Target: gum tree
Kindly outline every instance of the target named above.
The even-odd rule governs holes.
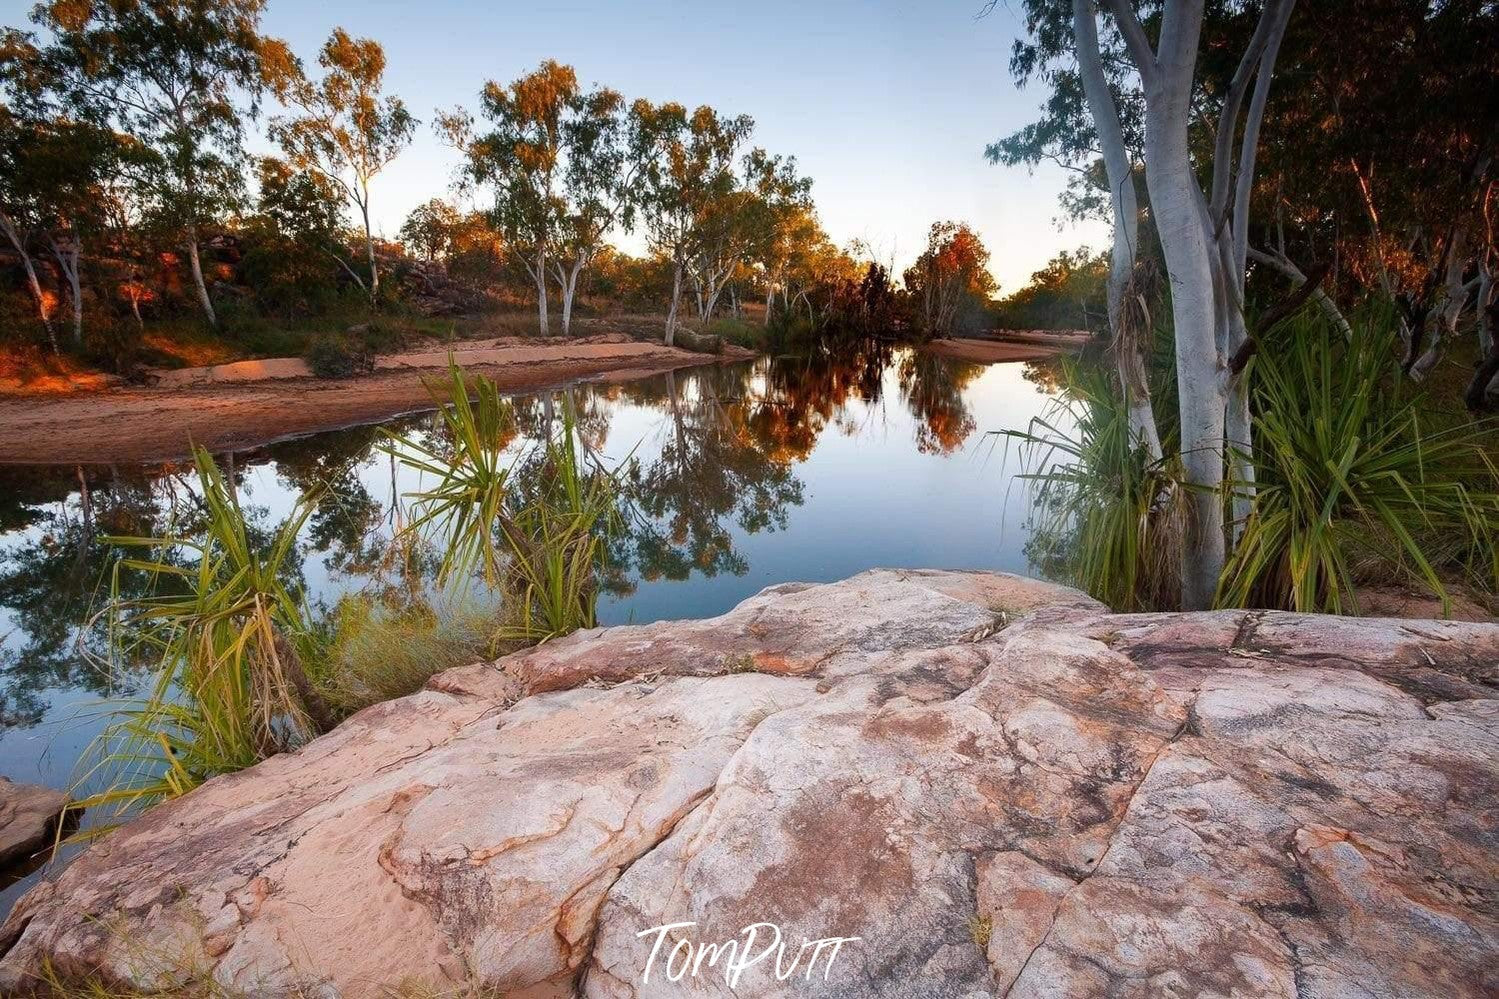
[[[693,258],[714,235],[715,213],[734,196],[739,184],[734,171],[738,151],[753,129],[753,121],[748,116],[726,117],[703,105],[689,116],[680,104],[653,106],[644,100],[636,102],[631,111],[632,144],[653,150],[642,173],[642,214],[651,248],[672,262],[672,293],[666,321],[665,343],[674,343],[684,277]]]
[[[625,100],[614,90],[599,88],[570,100],[561,128],[563,168],[557,246],[550,262],[562,301],[562,333],[568,335],[579,276],[605,244],[605,238],[613,228],[631,228],[637,208],[643,168],[655,150],[648,144],[637,148],[630,140]]]
[[[430,261],[449,252],[455,232],[461,221],[460,215],[454,207],[442,199],[434,198],[412,210],[402,225],[399,234],[402,241],[421,254],[425,260]]]
[[[253,116],[267,76],[284,71],[288,60],[284,45],[260,35],[260,19],[265,0],[106,0],[85,4],[56,0],[38,5],[32,17],[53,37],[44,54],[72,103],[128,136],[144,154],[134,158],[134,183],[148,199],[153,221],[177,233],[188,258],[193,284],[204,316],[212,326],[218,323],[200,260],[201,228],[240,202],[243,188],[243,115],[236,99],[247,96]]]
[[[1031,41],[1020,43],[1011,67],[1022,80],[1043,72],[1055,86],[1042,121],[997,146],[990,156],[1023,151],[1032,161],[1049,155],[1076,166],[1102,149],[1117,250],[1132,242],[1129,204],[1134,166],[1118,149],[1131,130],[1124,120],[1125,107],[1137,135],[1153,223],[1170,283],[1178,387],[1181,457],[1190,494],[1181,571],[1184,606],[1197,609],[1211,605],[1228,551],[1223,502],[1226,461],[1232,461],[1236,523],[1247,517],[1253,493],[1252,438],[1247,392],[1241,375],[1256,346],[1243,316],[1249,215],[1262,122],[1277,57],[1295,0],[1275,0],[1214,10],[1215,17],[1247,17],[1254,26],[1247,40],[1237,43],[1234,70],[1222,87],[1205,90],[1197,73],[1204,26],[1204,0],[1154,0],[1137,9],[1132,0],[1104,0],[1115,42],[1106,54],[1098,45],[1098,13],[1086,3],[1026,0]],[[1110,298],[1128,287],[1127,269],[1116,259]],[[1111,320],[1118,323],[1123,310],[1111,307]],[[1077,69],[1056,67],[1071,56]],[[1213,126],[1193,133],[1204,120]]]
[[[114,135],[69,107],[56,87],[57,79],[28,35],[8,30],[0,41],[0,226],[19,255],[45,331],[55,352],[57,348],[50,298],[43,292],[28,245],[35,239],[52,255],[70,305],[73,348],[81,348],[83,340],[83,311],[81,270],[85,240],[107,229],[108,183],[118,169],[120,146]]]
[[[567,212],[562,190],[565,164],[563,158],[564,122],[581,94],[573,68],[548,59],[534,71],[505,86],[490,80],[482,90],[480,112],[489,130],[476,135],[473,117],[461,109],[438,116],[438,130],[464,154],[463,184],[492,187],[494,197],[491,218],[507,244],[515,249],[537,289],[540,333],[549,335],[548,294],[549,267]]]
[[[335,29],[320,51],[318,61],[325,73],[321,81],[309,81],[297,73],[288,75],[280,89],[282,97],[301,111],[300,115],[275,118],[269,131],[295,167],[318,172],[343,191],[358,210],[362,221],[369,276],[366,288],[371,304],[378,304],[379,273],[370,220],[370,182],[409,145],[417,123],[398,96],[383,95],[383,75],[386,64],[383,48],[373,39],[352,37],[342,28]]]

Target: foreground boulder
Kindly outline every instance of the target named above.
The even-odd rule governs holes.
[[[14,782],[0,776],[0,868],[28,860],[40,850],[51,843],[60,816],[67,802],[67,796],[59,791],[35,785]]]
[[[40,971],[157,991],[206,977],[244,994],[379,995],[400,983],[439,993],[480,986],[501,994],[632,999],[659,996],[1017,997],[1022,996],[1486,996],[1499,990],[1499,626],[1243,612],[1116,616],[1071,590],[1000,574],[873,571],[836,584],[774,586],[719,619],[594,630],[501,661],[442,673],[423,693],[369,709],[303,750],[213,782],[116,832],[24,898],[0,931],[0,992],[33,989]]]

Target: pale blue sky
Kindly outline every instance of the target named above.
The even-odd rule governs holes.
[[[932,0],[916,3],[839,0],[761,0],[757,3],[669,0],[565,0],[548,3],[365,0],[269,0],[264,25],[310,63],[332,26],[380,40],[388,56],[387,82],[424,123],[413,146],[376,183],[373,200],[377,226],[391,236],[412,206],[447,190],[456,156],[427,127],[436,106],[470,105],[486,78],[507,82],[549,57],[574,65],[582,81],[607,84],[625,94],[750,114],[757,122],[755,141],[773,152],[794,154],[815,183],[814,194],[825,228],[838,244],[861,237],[902,268],[919,250],[932,220],[963,219],[976,227],[993,253],[993,269],[1004,290],[1015,290],[1058,249],[1105,242],[1102,228],[1054,225],[1064,174],[1051,166],[1035,172],[990,166],[981,156],[986,143],[1032,119],[1041,94],[1015,90],[1007,69],[1010,44],[1022,25],[1002,2],[987,19],[973,19],[983,0]],[[22,24],[31,2],[3,1],[5,24]]]

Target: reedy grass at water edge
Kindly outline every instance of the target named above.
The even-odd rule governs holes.
[[[110,671],[141,660],[157,662],[154,684],[146,698],[119,709],[122,718],[102,731],[84,758],[75,787],[102,780],[104,789],[78,798],[76,810],[102,808],[116,813],[184,793],[211,776],[247,766],[314,734],[326,710],[302,666],[309,632],[304,601],[285,581],[298,533],[315,506],[315,496],[302,497],[265,547],[253,542],[233,488],[204,449],[194,449],[194,464],[203,489],[204,524],[200,537],[114,537],[106,540],[119,547],[147,549],[155,558],[123,558],[115,565],[108,608]],[[119,575],[125,571],[145,572],[155,583],[155,592],[143,598],[123,598]],[[196,561],[178,561],[184,551]]]
[[[1044,416],[1033,419],[1025,430],[998,431],[998,435],[1021,446],[1026,469],[1016,478],[1029,484],[1033,507],[1028,556],[1049,574],[1075,585],[1120,611],[1176,605],[1179,599],[1178,569],[1184,492],[1179,464],[1173,457],[1155,463],[1131,436],[1128,409],[1104,369],[1066,357],[1059,362],[1064,391]]]

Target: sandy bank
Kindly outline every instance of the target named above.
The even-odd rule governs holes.
[[[1079,349],[1090,336],[1085,333],[1054,333],[1047,331],[1007,331],[1002,336],[979,338],[957,338],[933,340],[921,348],[932,353],[961,360],[984,363],[1009,362],[1036,360]]]
[[[339,382],[311,379],[300,359],[270,359],[159,373],[153,385],[63,396],[0,398],[0,463],[98,463],[167,460],[184,456],[193,442],[217,450],[246,448],[308,433],[373,421],[432,406],[428,383],[441,376],[449,355],[442,350],[381,357],[374,375]],[[467,370],[483,373],[508,392],[542,388],[581,378],[628,378],[715,361],[713,357],[617,336],[549,343],[520,340],[483,341],[452,353]]]

